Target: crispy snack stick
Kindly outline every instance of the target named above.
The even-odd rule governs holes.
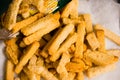
[[[62,58],[61,58],[57,68],[57,72],[58,72],[60,76],[60,80],[64,80],[68,77],[68,73],[65,67],[66,63],[70,62],[70,54],[68,52],[64,52],[62,55]]]
[[[77,18],[71,18],[73,19],[68,18],[64,17],[66,18],[62,18],[63,23],[66,24],[77,24],[82,23],[80,22],[84,20],[83,19],[79,17]]]
[[[96,50],[100,45],[99,42],[96,37],[94,33],[95,32],[90,32],[92,33],[87,34],[86,38],[92,50]]]
[[[84,80],[84,73],[83,72],[79,72],[78,74],[77,72],[77,78],[76,76],[77,80]]]
[[[56,38],[57,39],[54,39],[52,44],[51,45],[48,49],[50,55],[54,55],[55,53],[58,49],[61,43],[66,39],[70,32],[74,29],[74,25],[73,24],[69,24],[65,26],[61,31]]]
[[[70,62],[68,63],[67,63],[65,67],[66,67],[67,71],[74,72],[80,72],[84,70],[85,64],[83,63],[78,63]]]
[[[92,51],[90,52],[85,52],[84,55],[86,59],[92,62],[96,65],[104,66],[109,64],[113,63],[113,62],[115,58],[113,55],[103,53],[103,52],[96,51]]]
[[[50,57],[50,60],[54,62],[55,61],[58,59],[63,52],[67,51],[70,46],[74,43],[75,43],[77,38],[77,34],[75,32],[74,34],[68,37],[58,50],[57,52]]]
[[[105,51],[109,54],[111,54],[120,58],[120,50],[118,49],[112,49]]]
[[[66,5],[62,11],[61,16],[61,18],[68,17],[71,15],[72,19],[73,17],[76,18],[78,17],[78,8],[77,10],[78,6],[78,0],[72,0],[71,2]]]
[[[72,72],[68,72],[68,77],[64,80],[74,80],[75,76],[76,76],[76,73]]]
[[[38,19],[44,16],[44,14],[40,13],[39,13],[35,15],[25,19],[26,20],[23,20],[19,22],[18,22],[13,26],[12,31],[14,33],[18,32],[19,30],[29,25]]]
[[[21,71],[24,66],[33,55],[37,50],[38,49],[40,45],[39,46],[39,42],[35,42],[31,44],[27,49],[24,54],[20,59],[20,61],[16,66],[15,71],[17,74],[21,72]]]
[[[17,46],[16,41],[19,39],[15,38],[12,38],[12,39],[5,41],[6,47],[6,53],[8,58],[15,64],[19,63],[18,62],[18,59],[21,52],[19,49],[18,44]]]
[[[42,50],[40,53],[41,56],[45,58],[49,57],[48,56],[48,54],[47,50],[52,43],[53,41],[58,35],[61,31],[63,29],[59,29],[57,32],[56,34],[55,32],[55,34],[52,38],[46,45]]]
[[[89,78],[90,76],[90,78],[104,73],[107,72],[114,70],[116,66],[115,64],[109,64],[111,65],[103,66],[93,67],[88,69],[86,73]]]
[[[40,75],[38,74],[33,73],[35,72],[28,71],[30,70],[26,67],[24,67],[23,70],[26,74],[28,76],[29,80],[40,80]]]
[[[100,46],[98,48],[99,51],[105,52],[105,38],[104,31],[102,30],[96,30],[96,35],[98,40],[100,44]]]
[[[8,9],[6,13],[6,15],[4,19],[4,24],[5,28],[8,28],[6,29],[11,30],[12,29],[14,24],[16,23],[16,19],[19,8],[20,4],[22,1],[23,0],[13,0],[11,4],[10,4]]]
[[[51,22],[50,23],[52,24],[48,25],[47,26],[47,27],[40,29],[34,33],[24,38],[23,39],[23,43],[24,41],[25,45],[28,45],[35,41],[39,41],[41,38],[42,36],[43,38],[43,34],[44,35],[59,27],[60,23],[58,22],[60,21],[55,19]]]
[[[78,37],[77,35],[76,47],[74,55],[76,57],[78,57],[82,58],[83,56],[83,52],[84,48],[83,50],[84,43],[85,31],[85,24],[86,23],[82,22],[77,26],[77,33]]]
[[[14,80],[14,64],[9,60],[7,60],[6,67],[6,76],[5,74],[6,79],[4,80]]]
[[[104,30],[105,36],[111,40],[112,41],[119,45],[120,45],[120,36],[119,36],[108,29],[105,28],[98,24],[93,27],[96,29],[100,29]]]
[[[21,30],[22,33],[26,36],[27,36],[41,29],[48,27],[48,24],[50,26],[51,24],[55,24],[55,22],[58,21],[60,17],[60,13],[58,12],[54,14],[50,14],[42,18],[41,18],[30,25],[27,26],[22,29]],[[50,28],[51,27],[49,27],[49,28]],[[56,21],[55,21],[55,20],[56,20]]]
[[[84,14],[82,15],[84,19],[84,20],[86,23],[86,31],[87,33],[92,32],[93,32],[92,22],[90,14]]]
[[[19,75],[20,79],[21,80],[29,80],[28,76],[22,71]]]

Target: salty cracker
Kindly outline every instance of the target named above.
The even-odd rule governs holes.
[[[35,42],[31,44],[31,45],[27,47],[26,51],[25,51],[23,56],[21,57],[19,62],[16,66],[15,71],[17,74],[20,73],[24,66],[33,55],[37,50],[38,49],[40,45],[39,42]]]
[[[41,29],[48,27],[48,24],[50,27],[51,24],[55,24],[55,22],[58,21],[60,17],[60,13],[58,12],[54,14],[50,14],[42,18],[41,18],[30,25],[27,26],[21,29],[21,32],[26,36],[27,36]],[[55,21],[55,20],[56,20],[56,21]]]
[[[64,17],[66,18],[62,18],[62,22],[65,24],[78,24],[82,22],[80,21],[84,21],[82,19],[78,18],[74,18],[70,19],[72,18],[68,18]]]
[[[41,78],[39,74],[35,74],[35,73],[30,71],[27,67],[24,67],[23,70],[26,74],[29,79],[30,80],[40,80],[40,78]]]
[[[84,22],[80,22],[82,23],[78,24],[77,29],[77,33],[78,37],[77,35],[76,47],[74,55],[75,57],[79,57],[82,58],[83,56],[83,48],[84,44],[85,30],[85,23]]]
[[[115,58],[113,55],[103,53],[103,52],[96,51],[93,51],[89,52],[85,52],[84,55],[86,59],[92,62],[96,65],[103,66],[113,63],[113,62]]]
[[[54,21],[50,22],[52,24],[48,25],[47,26],[47,27],[39,29],[39,30],[32,34],[24,38],[23,39],[23,43],[24,41],[25,45],[28,45],[34,42],[34,41],[38,41],[46,34],[59,27],[60,23],[59,20],[55,20],[54,18]]]
[[[68,77],[68,73],[65,67],[66,63],[70,62],[70,56],[69,52],[64,52],[62,55],[62,56],[59,63],[57,67],[57,72],[58,72],[60,76],[60,80],[64,80]]]
[[[100,29],[104,30],[105,36],[112,41],[118,45],[120,45],[120,36],[119,36],[108,29],[107,29],[102,26],[98,24],[93,27],[96,29]]]
[[[84,20],[86,23],[86,32],[88,33],[93,32],[92,22],[90,14],[84,14],[82,15]]]
[[[84,70],[85,64],[83,63],[78,63],[72,62],[68,62],[65,66],[67,70],[67,71],[74,72],[80,72]]]
[[[84,80],[84,73],[82,72],[77,73],[77,77],[76,75],[77,80]]]
[[[72,72],[68,72],[68,77],[64,80],[74,80],[75,76],[76,76],[76,73]]]
[[[18,22],[13,26],[12,31],[14,33],[18,32],[19,30],[29,25],[38,19],[44,16],[44,14],[40,13],[39,13],[35,15],[25,19],[19,22]]]
[[[39,54],[43,57],[46,58],[48,57],[48,51],[47,51],[49,47],[52,43],[55,38],[56,40],[56,38],[61,31],[63,29],[60,28],[55,34],[52,38],[45,46]]]
[[[74,29],[74,25],[73,24],[69,24],[65,26],[61,31],[56,38],[57,39],[54,39],[52,44],[51,45],[48,49],[50,55],[54,55],[56,51],[57,51],[60,46],[61,43],[66,39],[70,32]]]
[[[15,64],[19,63],[18,62],[18,59],[21,52],[19,49],[18,44],[17,46],[16,41],[19,39],[17,38],[12,38],[12,39],[5,41],[6,47],[6,52],[8,59],[9,59]]]
[[[111,64],[106,66],[101,66],[93,67],[89,68],[86,73],[89,78],[90,76],[90,78],[104,73],[114,70],[116,66],[115,64]]]
[[[56,53],[52,55],[51,54],[50,60],[54,62],[61,56],[61,54],[69,49],[71,45],[75,43],[77,38],[77,34],[75,33],[71,35],[64,41],[64,42],[60,47]]]
[[[87,34],[86,38],[92,50],[96,50],[100,45],[100,44],[96,37],[94,32],[90,32],[92,33]]]
[[[67,4],[63,9],[61,14],[61,18],[67,17],[71,16],[73,18],[77,18],[78,16],[78,8],[77,10],[78,6],[78,0],[73,0]]]
[[[98,40],[100,44],[100,46],[98,48],[99,51],[105,52],[105,48],[106,50],[105,45],[105,38],[104,31],[102,30],[96,30],[96,35]]]
[[[16,22],[17,16],[17,15],[19,8],[20,5],[23,0],[13,0],[11,4],[10,4],[8,9],[6,13],[6,15],[4,19],[4,24],[5,28],[8,28],[6,29],[11,30]]]
[[[5,80],[14,80],[14,64],[9,60],[7,60],[6,67],[6,74],[5,72],[6,76],[5,74]]]
[[[108,54],[111,54],[120,58],[120,50],[118,49],[110,49],[106,51]]]

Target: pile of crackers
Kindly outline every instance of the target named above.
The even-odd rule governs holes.
[[[4,41],[6,46],[5,49],[5,53],[7,58],[6,63],[6,69],[5,80],[42,80],[40,79],[47,80],[84,80],[84,75],[86,75],[90,78],[104,73],[115,69],[116,64],[114,63],[118,62],[120,55],[120,50],[118,49],[111,49],[107,50],[105,46],[106,46],[105,39],[106,38],[110,39],[113,42],[119,45],[120,45],[120,38],[119,36],[108,29],[104,28],[102,25],[98,24],[93,25],[92,20],[90,14],[79,14],[78,11],[79,0],[73,0],[69,3],[61,10],[60,11],[53,14],[46,11],[47,9],[46,5],[48,5],[50,1],[55,1],[53,0],[13,0],[13,1],[10,5],[8,11],[5,12],[1,18],[2,24],[5,28],[9,30],[14,34],[18,33],[18,35],[17,36]],[[58,3],[55,3],[54,7],[56,7]]]

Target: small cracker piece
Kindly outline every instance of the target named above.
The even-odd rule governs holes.
[[[21,52],[19,49],[18,44],[17,46],[16,41],[19,39],[15,38],[12,38],[12,39],[5,41],[6,47],[6,53],[8,58],[15,64],[19,63],[18,62],[18,59]]]
[[[107,29],[102,26],[98,24],[94,26],[95,29],[99,29],[102,30],[100,29],[104,30],[105,36],[112,41],[118,45],[120,45],[120,36],[119,36],[108,29]]]
[[[73,18],[77,18],[78,16],[78,8],[77,10],[78,6],[78,0],[73,0],[67,4],[62,11],[61,16],[61,18],[67,17],[71,16]]]
[[[64,42],[55,54],[53,54],[50,58],[51,61],[55,62],[61,55],[61,54],[69,49],[71,45],[75,43],[77,39],[77,34],[75,33],[71,35],[64,41]]]
[[[72,72],[68,72],[68,77],[64,80],[74,80],[75,76],[76,76],[76,73]]]
[[[67,71],[74,72],[80,72],[84,70],[85,64],[84,63],[80,63],[70,62],[68,63],[67,63],[65,67],[66,67]]]
[[[83,56],[83,48],[84,44],[85,30],[85,23],[84,22],[80,22],[82,23],[78,24],[77,29],[77,33],[78,37],[77,35],[76,47],[74,55],[75,57],[79,57],[82,58]]]
[[[66,63],[70,62],[70,54],[67,52],[65,52],[63,53],[57,68],[57,72],[59,73],[60,77],[61,80],[65,80],[68,76],[68,73],[65,67]]]
[[[59,32],[61,32],[61,29],[59,29],[52,38],[45,46],[39,54],[43,57],[46,58],[48,57],[48,53],[47,50],[55,38],[58,36]]]
[[[11,4],[10,4],[8,9],[6,13],[6,15],[4,19],[4,24],[5,28],[8,28],[6,29],[11,30],[12,29],[14,24],[16,23],[17,15],[19,8],[20,5],[23,0],[13,0]]]
[[[92,50],[96,50],[100,45],[100,44],[96,37],[94,32],[90,32],[92,33],[87,34],[86,38]]]
[[[14,80],[14,64],[9,60],[7,60],[6,67],[6,73],[5,77],[6,79],[4,80]]]
[[[60,13],[58,12],[54,14],[50,14],[42,18],[41,18],[30,25],[27,26],[21,29],[21,32],[26,36],[27,36],[41,29],[48,27],[48,24],[50,27],[51,24],[55,24],[55,22],[58,21],[60,17]],[[55,21],[55,20],[56,20],[56,21]]]
[[[16,66],[15,71],[17,74],[20,73],[23,67],[33,55],[37,50],[38,49],[40,45],[39,42],[35,42],[33,43],[28,47],[27,48],[27,49],[24,54],[20,59],[20,61]]]
[[[98,48],[99,51],[105,52],[106,48],[105,47],[105,38],[104,31],[102,30],[96,30],[96,35],[98,40],[100,44],[100,46]]]
[[[111,65],[104,66],[92,67],[88,69],[86,73],[89,78],[90,76],[90,78],[104,73],[107,72],[114,70],[116,66],[115,64],[109,64]]]
[[[105,51],[109,54],[111,54],[120,58],[120,50],[118,49],[112,49]]]
[[[82,15],[84,20],[86,23],[86,32],[88,33],[93,32],[92,22],[90,14],[84,14]]]
[[[96,65],[103,66],[113,63],[113,62],[115,58],[113,55],[103,53],[103,52],[96,51],[93,51],[89,52],[85,52],[84,55],[86,59],[92,62]]]
[[[77,80],[84,80],[84,73],[83,72],[79,72],[78,74],[77,72],[77,78],[76,76]]]
[[[61,31],[56,38],[57,39],[54,39],[52,44],[51,45],[48,49],[50,55],[54,55],[56,51],[57,51],[60,46],[60,45],[67,37],[74,28],[74,25],[73,24],[69,24],[65,26]]]
[[[19,22],[18,22],[13,26],[12,31],[14,33],[18,32],[19,30],[29,25],[38,19],[44,16],[42,13],[39,13],[35,15],[25,19]]]

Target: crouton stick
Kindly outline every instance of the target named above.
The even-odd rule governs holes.
[[[4,26],[9,30],[11,30],[12,29],[14,24],[16,23],[17,15],[19,8],[20,5],[23,0],[13,0],[11,4],[10,4],[5,17],[4,20]]]
[[[98,24],[93,27],[96,29],[100,29],[104,30],[105,34],[106,37],[117,44],[120,45],[120,36],[119,36],[108,29],[105,28]]]
[[[86,32],[89,33],[89,32],[93,32],[92,22],[90,14],[83,14],[83,17],[86,23]]]
[[[5,74],[6,78],[5,80],[14,80],[14,64],[9,60],[7,60],[6,67],[6,76]]]
[[[26,67],[24,67],[23,70],[26,74],[28,76],[29,80],[40,80],[40,75],[38,74],[33,73],[35,72],[28,71],[30,70]]]
[[[78,8],[77,10],[78,6],[78,0],[72,0],[71,2],[66,5],[62,11],[61,16],[61,18],[68,17],[69,17],[70,14],[72,18],[77,18],[78,16]]]
[[[41,29],[45,28],[51,25],[52,23],[53,25],[56,19],[58,21],[60,17],[59,11],[58,13],[52,14],[50,14],[42,18],[41,18],[30,25],[27,26],[22,29],[21,30],[22,33],[26,36],[27,36]],[[49,28],[50,28],[51,27],[49,27]]]
[[[24,66],[33,55],[37,50],[38,49],[40,45],[39,46],[39,42],[35,42],[33,43],[29,46],[27,48],[24,54],[20,59],[20,61],[16,66],[15,71],[17,74],[21,72],[21,71]]]
[[[50,25],[47,25],[47,27],[43,28],[32,34],[24,38],[23,37],[23,42],[26,44],[24,45],[28,45],[35,41],[39,41],[43,35],[44,35],[59,27],[60,24],[58,20],[53,20],[55,21],[52,21]]]
[[[112,49],[105,51],[109,54],[111,54],[120,58],[120,49]]]
[[[70,24],[66,25],[58,35],[56,38],[57,39],[54,39],[53,43],[51,45],[48,49],[50,55],[53,55],[58,49],[61,43],[66,39],[70,32],[74,29],[74,25],[73,24]]]
[[[76,73],[72,72],[68,72],[68,77],[64,80],[74,80],[75,76],[76,76]]]
[[[19,63],[18,62],[18,59],[21,52],[20,51],[17,44],[16,45],[16,41],[19,39],[15,38],[11,38],[13,39],[8,40],[4,43],[6,43],[6,53],[8,58],[15,64]]]
[[[74,72],[79,72],[83,71],[85,66],[84,62],[80,63],[68,62],[70,63],[67,63],[65,67],[66,67],[67,71]]]
[[[86,38],[92,50],[96,50],[100,45],[99,42],[96,37],[94,33],[95,32],[90,32],[92,33],[87,34]]]
[[[116,66],[114,65],[116,64],[109,64],[111,65],[103,66],[93,67],[88,69],[86,73],[89,78],[90,76],[90,78],[104,73],[107,72],[114,70]]]
[[[59,29],[57,32],[52,38],[46,45],[42,50],[40,53],[41,56],[45,58],[49,57],[48,56],[48,54],[47,50],[52,43],[54,39],[58,36],[59,32],[61,32],[62,29]]]
[[[82,22],[80,21],[84,21],[82,19],[78,18],[71,18],[73,19],[67,18],[62,18],[63,23],[66,24],[78,24]]]
[[[96,30],[96,32],[97,38],[100,44],[100,46],[98,48],[99,51],[101,51],[105,52],[105,38],[104,31],[102,30]]]
[[[14,33],[18,32],[19,30],[27,26],[35,21],[40,18],[44,16],[42,13],[39,13],[26,19],[19,22],[18,22],[13,26],[12,31]]]
[[[84,55],[86,59],[92,62],[97,65],[103,66],[113,63],[113,62],[115,58],[113,55],[103,53],[103,52],[96,51],[93,51],[89,52],[85,52]]]
[[[78,74],[77,72],[77,80],[84,80],[84,73],[83,72],[79,72]]]
[[[72,44],[76,42],[77,36],[77,34],[75,32],[74,34],[68,37],[58,50],[55,54],[51,55],[50,60],[54,62],[55,61],[58,59],[63,52],[67,51],[67,50]]]
[[[76,49],[74,55],[76,57],[84,58],[83,57],[83,47],[84,43],[85,31],[85,24],[86,23],[82,22],[77,26],[77,35],[78,35],[76,43]]]
[[[70,54],[68,52],[64,52],[62,55],[62,58],[61,58],[57,68],[57,71],[60,75],[60,80],[64,80],[68,77],[68,73],[65,67],[66,63],[70,62]]]

